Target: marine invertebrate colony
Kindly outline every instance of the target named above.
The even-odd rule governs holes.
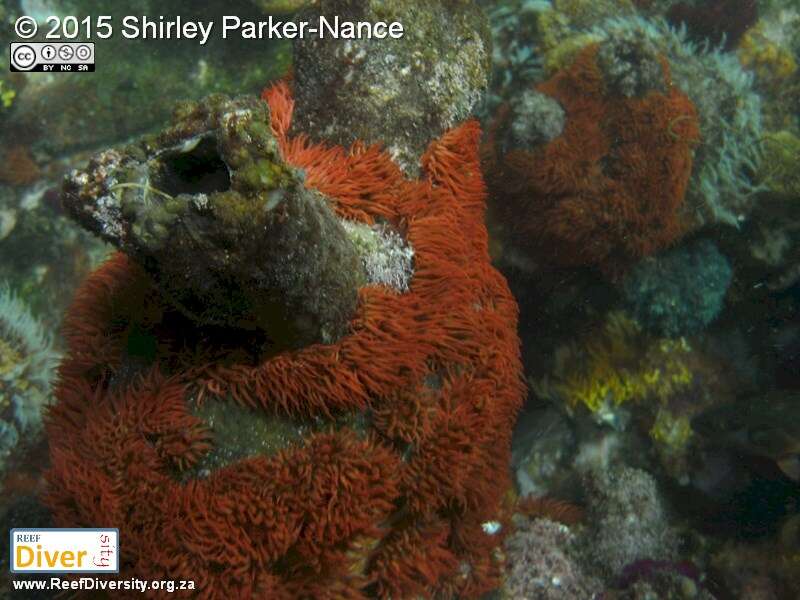
[[[58,356],[52,348],[52,343],[38,322],[19,298],[5,285],[0,285],[0,489],[10,457],[14,451],[31,444],[42,431],[41,413],[50,399],[50,388]]]
[[[632,314],[645,329],[661,336],[676,337],[698,333],[717,317],[722,309],[725,296],[732,279],[732,269],[728,261],[711,241],[702,239],[669,251],[662,255],[645,259],[626,275],[622,285],[624,298]]]
[[[789,197],[795,197],[800,196],[800,170],[798,166],[800,162],[800,137],[787,130],[782,130],[766,135],[764,142],[764,152],[765,158],[759,176],[764,186],[774,192]]]
[[[691,180],[686,192],[686,205],[696,226],[708,223],[720,223],[737,226],[745,219],[752,206],[754,194],[760,188],[751,179],[761,159],[760,144],[762,134],[761,99],[753,88],[753,76],[744,71],[733,53],[727,53],[707,42],[699,44],[691,41],[685,27],[673,28],[664,20],[632,17],[606,20],[591,31],[602,40],[631,39],[652,44],[668,59],[673,83],[689,97],[697,112],[700,137],[695,149]]]
[[[588,502],[588,521],[591,525],[590,541],[583,546],[591,552],[590,557],[603,571],[613,576],[620,575],[626,566],[640,560],[674,560],[678,545],[678,538],[667,517],[668,511],[655,479],[645,471],[628,467],[617,467],[607,471],[593,471],[586,474],[584,481]]]
[[[537,82],[541,93],[543,73],[552,79],[559,73],[563,74],[592,43],[617,50],[597,57],[605,80],[620,92],[630,88],[628,77],[638,78],[640,86],[649,79],[651,84],[664,77],[656,62],[666,60],[669,66],[668,78],[692,103],[697,114],[695,125],[699,131],[692,148],[691,178],[686,188],[682,211],[686,227],[692,229],[716,223],[738,226],[750,213],[757,191],[762,190],[755,178],[762,156],[762,100],[753,87],[754,75],[745,71],[734,53],[724,51],[710,41],[694,42],[684,25],[674,27],[661,17],[645,18],[616,11],[589,22],[573,21],[568,14],[558,10],[560,4],[554,4],[554,9],[537,8],[538,26],[534,32],[522,38],[540,51],[533,56],[545,67],[527,80]],[[517,118],[512,97],[510,114],[500,112],[501,120],[513,125]],[[503,182],[510,170],[506,169],[499,174],[498,181]],[[499,204],[508,205],[507,195],[503,193]],[[523,211],[516,210],[514,223]],[[596,137],[595,131],[585,137]],[[537,167],[530,163],[532,172]],[[664,90],[660,84],[654,88]]]
[[[495,551],[500,540],[480,526],[496,518],[507,485],[511,426],[522,399],[515,304],[502,277],[489,265],[487,236],[482,221],[485,191],[476,154],[480,130],[473,121],[461,125],[430,144],[421,161],[422,178],[409,181],[384,151],[358,143],[348,150],[289,136],[294,102],[286,83],[267,90],[269,128],[287,165],[305,170],[305,187],[322,195],[338,219],[400,231],[413,250],[413,274],[406,286],[360,285],[355,314],[342,337],[329,344],[314,343],[289,350],[271,347],[258,333],[231,335],[217,326],[200,326],[170,303],[143,268],[119,254],[86,281],[66,319],[65,332],[69,350],[48,422],[52,460],[48,501],[59,525],[119,525],[123,536],[121,572],[145,577],[195,579],[202,597],[337,598],[477,597],[498,584],[501,564]],[[225,452],[212,422],[203,419],[203,405],[211,400],[247,407],[254,419],[287,420],[293,432],[274,452],[227,453],[222,467],[208,468],[208,456]],[[240,117],[257,123],[259,112]]]
[[[509,225],[511,239],[543,261],[564,265],[599,265],[612,272],[666,246],[682,234],[685,226],[682,216],[684,194],[691,174],[693,148],[699,141],[698,119],[693,105],[683,92],[672,86],[667,62],[655,56],[660,79],[648,94],[629,97],[614,89],[602,67],[603,46],[592,44],[580,52],[573,64],[536,88],[559,102],[566,116],[563,133],[546,144],[504,152],[504,133],[515,119],[513,114],[501,114],[486,149],[484,162],[490,187],[497,197],[496,206],[500,221]]]
[[[755,71],[758,78],[763,84],[772,85],[776,88],[785,84],[797,70],[797,63],[790,43],[780,39],[783,35],[780,27],[772,25],[771,21],[760,22],[748,30],[739,42],[738,51],[739,58],[743,66],[747,69]],[[776,29],[778,30],[777,35],[772,31]],[[785,45],[781,45],[779,41],[784,41]],[[778,39],[773,41],[772,36]]]
[[[564,403],[569,412],[588,410],[598,422],[607,422],[620,428],[624,423],[619,408],[632,403],[650,400],[663,404],[678,392],[687,389],[693,381],[693,375],[689,361],[691,349],[685,340],[653,339],[643,336],[639,325],[620,313],[610,313],[602,329],[581,343],[564,346],[556,351],[553,380],[545,380],[539,387],[539,395]]]
[[[582,562],[580,556],[581,540],[564,525],[546,518],[528,519],[515,515],[515,532],[506,539],[505,548],[510,557],[512,565],[504,585],[501,598],[507,599],[558,600],[566,598],[594,598],[602,591],[603,584]]]

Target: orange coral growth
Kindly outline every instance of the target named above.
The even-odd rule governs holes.
[[[458,559],[448,547],[449,524],[440,522],[412,524],[401,528],[397,528],[388,536],[374,556],[372,569],[377,576],[376,590],[379,597],[387,598],[431,597],[432,591],[442,586],[444,577],[453,577],[459,566]]]
[[[641,258],[667,247],[683,233],[688,225],[682,204],[692,168],[693,146],[700,140],[696,111],[688,97],[671,84],[668,65],[662,61],[667,93],[652,91],[642,97],[625,98],[608,92],[596,60],[598,44],[584,48],[573,63],[537,88],[559,102],[566,115],[563,133],[548,143],[532,150],[514,149],[503,155],[497,138],[508,125],[508,109],[499,115],[484,151],[484,165],[498,218],[508,230],[515,245],[526,250],[540,262],[566,266],[597,265],[612,274]]]
[[[191,325],[163,300],[143,270],[119,254],[90,277],[78,294],[64,325],[69,354],[61,369],[56,404],[48,419],[52,464],[48,501],[60,526],[118,525],[123,537],[122,573],[148,578],[194,579],[201,598],[244,597],[263,598],[476,597],[498,585],[502,567],[496,549],[501,540],[484,532],[481,523],[498,517],[509,479],[510,434],[523,394],[516,323],[518,310],[503,278],[489,264],[487,235],[482,222],[485,192],[478,161],[479,126],[470,121],[433,142],[422,159],[423,178],[408,181],[384,150],[357,144],[349,149],[312,144],[305,138],[288,138],[293,102],[286,82],[265,91],[274,132],[286,161],[306,170],[305,184],[324,193],[339,216],[363,222],[385,221],[404,233],[414,250],[414,276],[404,294],[379,286],[363,286],[349,333],[338,342],[277,354],[249,339]],[[240,403],[261,413],[327,424],[276,454],[239,459],[202,477],[190,470],[214,445],[206,424],[187,407],[209,398]]]
[[[24,146],[14,146],[6,150],[0,162],[0,181],[1,181],[13,186],[21,186],[28,185],[36,181],[40,175],[40,169],[31,156],[30,151]]]
[[[210,448],[210,438],[201,421],[188,412],[183,386],[154,374],[118,395],[102,386],[92,388],[81,379],[62,381],[57,392],[59,401],[48,417],[48,430],[58,442],[52,448],[48,501],[59,522],[77,525],[124,526],[123,569],[148,578],[194,579],[205,598],[227,598],[227,590],[237,590],[244,597],[286,597],[298,597],[288,591],[304,582],[290,580],[294,570],[323,579],[332,566],[344,562],[341,546],[358,533],[376,535],[376,525],[390,516],[397,495],[398,459],[383,447],[370,440],[359,440],[350,432],[313,435],[302,447],[270,457],[256,456],[212,473],[209,477],[180,483],[173,474],[182,471]],[[280,560],[285,561],[286,577],[257,578]],[[343,585],[339,572],[327,575]]]

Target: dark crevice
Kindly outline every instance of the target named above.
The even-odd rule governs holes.
[[[154,187],[172,196],[183,194],[210,194],[229,190],[231,186],[230,172],[227,166],[221,158],[217,146],[217,140],[212,136],[207,136],[200,140],[194,148],[187,152],[175,151],[169,151],[158,158],[158,165],[154,178]]]

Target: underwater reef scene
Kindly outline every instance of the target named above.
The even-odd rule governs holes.
[[[6,54],[20,16],[30,16],[43,27],[48,16],[138,16],[215,22],[235,14],[241,21],[342,19],[403,24],[403,36],[348,39],[314,33],[292,39],[143,39],[77,37],[96,44],[95,73],[0,72],[0,571],[0,598],[123,598],[599,600],[797,600],[800,596],[800,8],[794,0],[303,0],[158,1],[0,0]],[[102,580],[192,581],[192,590],[58,591],[17,586],[50,580],[50,574],[13,573],[9,529],[46,528],[119,528],[119,573],[94,575]]]

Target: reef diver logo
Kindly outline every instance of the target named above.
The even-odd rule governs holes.
[[[119,573],[119,530],[115,528],[103,529],[79,529],[59,528],[27,529],[15,528],[10,531],[10,569],[12,573]]]

